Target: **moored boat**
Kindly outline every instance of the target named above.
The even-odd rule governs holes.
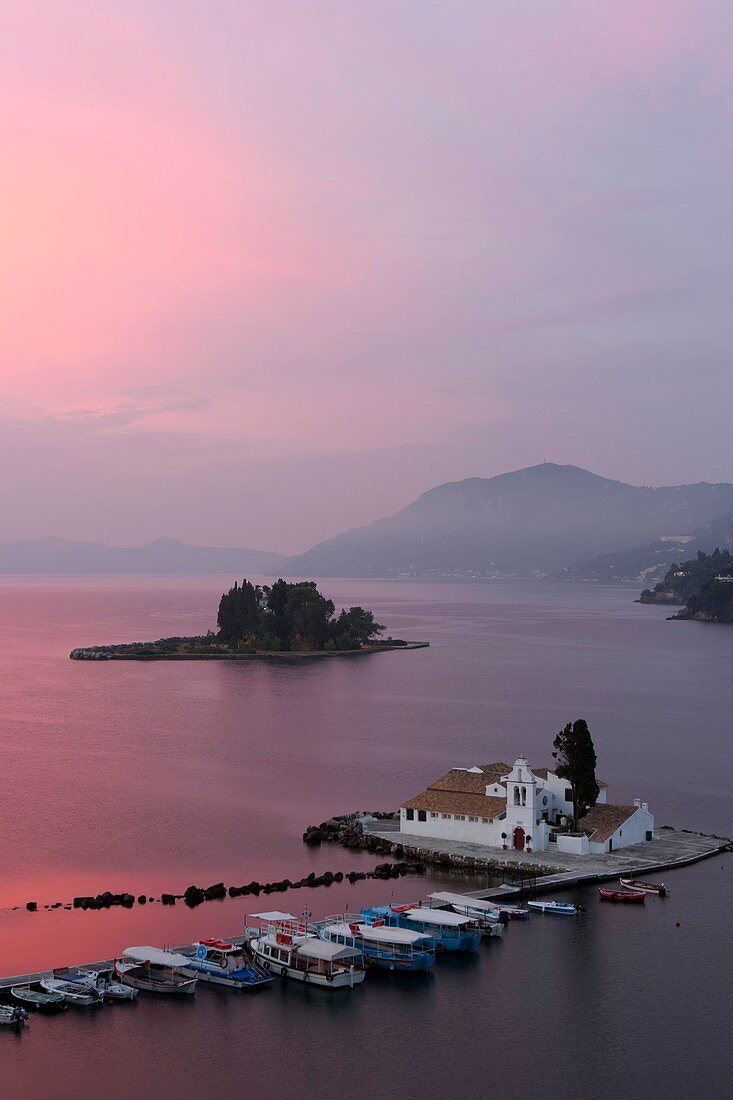
[[[371,926],[379,926],[380,920],[384,925],[402,927],[429,935],[435,942],[436,950],[468,952],[475,951],[481,943],[482,932],[475,918],[440,909],[433,909],[409,905],[385,905],[361,909],[361,915]]]
[[[103,1003],[100,995],[91,984],[83,984],[55,978],[45,978],[40,981],[41,988],[50,993],[63,993],[65,1003],[79,1007],[91,1007],[98,1006]]]
[[[574,904],[554,901],[548,901],[536,900],[527,902],[528,907],[536,911],[548,914],[561,915],[575,915],[582,911],[580,906]]]
[[[362,952],[368,964],[391,971],[412,972],[429,970],[435,962],[435,949],[432,937],[426,934],[401,927],[367,923],[361,916],[345,915],[326,919],[317,926],[320,938],[355,948]]]
[[[334,989],[351,988],[364,980],[365,974],[364,955],[353,946],[321,939],[312,927],[291,914],[275,911],[250,915],[261,923],[260,926],[248,926],[246,934],[248,946],[257,962],[268,970],[271,974],[317,986]]]
[[[151,946],[129,947],[123,953],[123,958],[115,962],[115,974],[119,981],[138,990],[157,993],[176,995],[191,995],[195,993],[197,982],[196,976],[192,978],[185,972],[191,960],[178,953],[165,951]]]
[[[619,880],[623,887],[636,891],[641,891],[645,893],[653,893],[659,896],[667,896],[669,892],[668,889],[664,883],[655,884],[631,878],[620,878]]]
[[[272,982],[272,975],[263,967],[245,953],[245,949],[228,942],[216,939],[204,939],[194,944],[194,950],[182,952],[189,961],[185,972],[204,981],[233,988],[248,990],[262,988]]]
[[[20,1030],[28,1019],[28,1012],[20,1005],[9,1006],[0,1004],[0,1027],[16,1030]]]
[[[115,976],[112,968],[98,970],[90,970],[70,971],[64,974],[65,980],[81,984],[91,985],[105,1001],[134,1001],[138,994],[138,990],[127,984],[114,980]]]
[[[610,888],[599,888],[599,894],[602,900],[614,902],[629,903],[644,903],[646,895],[643,891],[621,890]]]
[[[447,892],[438,891],[429,895],[431,907],[443,909],[449,907],[452,911],[476,920],[484,935],[491,937],[501,937],[509,918],[501,914],[491,901],[473,898],[469,896]]]
[[[58,992],[54,993],[27,985],[11,987],[11,997],[25,1007],[30,1008],[43,1012],[52,1012],[62,1010],[65,1005],[65,999],[63,993]]]

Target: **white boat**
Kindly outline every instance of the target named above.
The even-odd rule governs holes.
[[[91,985],[105,1000],[114,1001],[132,1001],[138,996],[138,990],[129,985],[114,980],[114,971],[111,967],[103,970],[86,970],[70,971],[64,975],[66,980],[76,983]]]
[[[331,989],[350,988],[362,982],[365,976],[364,955],[354,947],[321,939],[313,929],[292,914],[275,911],[250,915],[261,922],[260,927],[247,927],[247,942],[256,960],[273,975]]]
[[[184,955],[159,949],[151,946],[127,947],[123,953],[123,958],[115,963],[115,975],[121,982],[138,990],[159,993],[181,995],[191,995],[195,993],[198,978],[190,976],[185,972],[191,961]]]
[[[581,911],[581,907],[571,903],[566,903],[554,901],[528,901],[527,904],[529,908],[540,912],[558,915],[575,915]]]
[[[90,984],[83,984],[55,978],[45,978],[40,981],[41,988],[50,993],[62,993],[66,1003],[82,1007],[101,1005],[103,1000],[95,988]]]
[[[4,1005],[0,1005],[0,1027],[18,1030],[23,1026],[28,1019],[28,1012],[19,1005],[12,1006]]]
[[[501,913],[494,907],[492,902],[481,899],[476,899],[465,895],[438,891],[429,895],[429,900],[433,906],[441,909],[448,906],[456,913],[476,919],[484,934],[491,937],[502,937],[504,930]]]
[[[387,970],[410,972],[430,969],[435,961],[435,946],[431,936],[410,929],[380,924],[375,926],[365,922],[361,916],[348,914],[325,919],[317,925],[319,936],[323,939],[357,948],[365,957],[368,963]]]
[[[229,987],[248,990],[262,987],[272,982],[272,975],[256,962],[245,954],[245,949],[229,942],[215,939],[206,939],[195,943],[193,952],[184,951],[188,963],[185,973],[200,980]]]

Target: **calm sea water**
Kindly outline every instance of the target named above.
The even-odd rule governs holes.
[[[229,577],[164,579],[0,580],[0,723],[4,836],[0,849],[0,962],[1,974],[113,955],[130,943],[162,943],[240,931],[247,899],[172,909],[158,905],[100,913],[24,911],[26,900],[47,904],[106,889],[153,894],[220,881],[240,883],[373,865],[373,858],[335,848],[306,849],[300,838],[304,825],[355,808],[392,808],[449,767],[525,755],[537,766],[548,765],[554,733],[570,718],[588,718],[612,801],[648,800],[658,822],[731,835],[732,628],[665,621],[665,610],[636,606],[633,591],[538,583],[470,585],[336,581],[322,585],[337,603],[371,606],[395,636],[430,640],[430,650],[321,661],[155,664],[70,662],[72,646],[202,631],[212,624],[218,596]],[[252,999],[201,988],[192,1005],[157,1001],[50,1019],[35,1017],[20,1038],[0,1033],[2,1097],[200,1097],[364,1097],[408,1091],[430,1097],[545,1096],[549,1087],[571,1096],[717,1095],[726,1089],[730,966],[729,919],[733,898],[729,855],[666,876],[673,894],[638,911],[599,905],[594,891],[579,892],[588,909],[577,921],[534,917],[468,959],[444,959],[425,981],[372,974],[361,989],[340,996],[279,985]],[[389,897],[393,883],[361,883],[277,896],[278,903],[322,915]],[[419,885],[411,878],[394,885],[394,898],[410,901]]]

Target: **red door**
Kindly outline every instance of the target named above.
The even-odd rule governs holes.
[[[524,850],[525,844],[525,833],[523,828],[518,826],[514,831],[514,848],[518,850]]]

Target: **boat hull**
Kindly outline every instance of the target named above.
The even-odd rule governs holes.
[[[259,963],[273,975],[301,982],[311,986],[316,986],[329,989],[350,988],[364,981],[365,973],[364,969],[355,969],[351,971],[338,973],[330,976],[310,970],[305,970],[290,966],[281,962],[275,963],[253,945],[252,950]]]
[[[641,891],[635,891],[604,889],[600,889],[599,893],[601,900],[614,903],[627,904],[643,904],[647,895]]]
[[[540,912],[553,915],[566,916],[572,916],[577,915],[578,911],[577,906],[570,904],[564,905],[560,903],[528,901],[528,906],[534,910]]]
[[[273,980],[272,975],[249,977],[245,976],[239,977],[223,971],[218,971],[192,965],[183,972],[201,981],[230,988],[249,991],[268,985]]]
[[[620,878],[619,880],[622,886],[633,891],[639,891],[645,893],[655,894],[662,897],[667,896],[668,890],[664,884],[655,884],[643,882],[637,880]]]
[[[157,980],[128,970],[116,969],[115,973],[119,981],[137,990],[158,994],[178,996],[194,995],[198,979],[185,977],[178,981]]]

